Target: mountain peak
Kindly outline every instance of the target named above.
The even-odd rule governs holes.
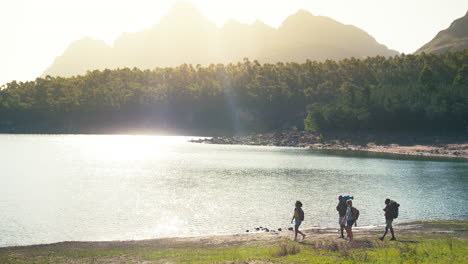
[[[271,27],[269,26],[263,22],[257,19],[258,20],[255,20],[252,24],[253,27]]]
[[[201,15],[200,11],[199,10],[196,6],[189,2],[180,1],[175,4],[169,9],[168,14],[197,14]]]
[[[188,2],[178,2],[170,8],[167,13],[163,18],[162,21],[163,21],[171,23],[177,22],[175,23],[180,23],[180,21],[206,20],[205,18],[198,8],[194,5]]]
[[[154,31],[167,32],[164,34],[177,35],[181,36],[186,35],[196,35],[199,30],[206,31],[214,30],[216,27],[216,25],[206,18],[200,11],[197,7],[190,3],[186,2],[178,2],[168,10],[167,14],[163,16],[159,23],[151,30]]]
[[[302,25],[310,23],[312,21],[318,17],[316,16],[315,16],[311,13],[308,11],[304,9],[300,9],[295,13],[287,17],[282,23],[280,27],[301,27]]]
[[[293,16],[297,16],[306,17],[315,16],[312,13],[304,9],[300,9],[294,14],[293,15]]]

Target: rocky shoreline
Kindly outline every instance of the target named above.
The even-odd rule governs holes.
[[[224,136],[191,140],[191,142],[213,144],[225,144],[246,145],[269,146],[298,147],[303,148],[321,150],[354,151],[407,155],[417,156],[453,158],[468,161],[468,137],[464,135],[436,136],[430,136],[418,134],[379,134],[375,135],[371,134],[332,134],[325,136],[318,133],[314,133],[302,131],[292,131],[288,132],[280,132],[260,134],[244,136]]]

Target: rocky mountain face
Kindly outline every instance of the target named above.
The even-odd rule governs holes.
[[[452,22],[450,26],[446,29],[439,32],[431,41],[427,43],[416,51],[415,54],[426,53],[434,53],[439,54],[448,51],[464,50],[462,49],[468,48],[468,11],[464,17],[459,18]]]
[[[247,25],[234,20],[227,21],[222,27],[218,27],[206,18],[192,5],[185,3],[181,3],[174,6],[155,26],[148,30],[139,32],[122,34],[114,43],[112,47],[107,45],[103,41],[86,38],[72,43],[64,53],[56,59],[42,75],[61,76],[65,77],[87,73],[86,70],[123,68],[124,67],[146,69],[152,69],[158,67],[173,67],[184,63],[196,65],[207,65],[213,63],[235,63],[245,58],[252,60],[258,60],[262,63],[291,62],[303,62],[308,59],[322,61],[328,59],[337,60],[350,57],[363,58],[369,56],[393,56],[399,53],[376,42],[374,38],[364,31],[352,25],[345,25],[327,17],[313,15],[307,11],[301,10],[285,19],[278,29],[273,28],[259,21]]]

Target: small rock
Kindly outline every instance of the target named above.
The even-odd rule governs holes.
[[[249,230],[246,230],[246,232],[249,232]]]
[[[278,231],[282,231],[282,228],[278,228]]]
[[[289,227],[288,230],[293,231],[293,228],[291,227]]]

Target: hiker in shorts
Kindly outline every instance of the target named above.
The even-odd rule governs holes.
[[[343,197],[343,196],[340,195],[338,198],[339,202],[336,208],[339,214],[339,220],[338,222],[340,226],[341,236],[338,238],[344,238],[344,233],[345,225],[342,224],[343,220],[344,216],[345,218],[347,207],[346,202]]]
[[[385,201],[385,205],[386,205],[384,209],[385,213],[386,224],[385,231],[382,237],[378,238],[383,241],[389,229],[391,229],[390,230],[392,237],[390,240],[396,240],[394,233],[393,226],[392,226],[395,215],[394,208],[393,210],[393,205],[390,203],[392,202],[391,200],[387,198]]]
[[[300,231],[299,232],[299,227],[304,219],[304,212],[301,207],[302,207],[302,203],[300,201],[296,201],[295,206],[294,213],[291,222],[292,224],[294,220],[295,222],[295,237],[294,239],[296,242],[298,233],[302,235],[303,239],[305,238],[305,234]]]
[[[349,238],[349,242],[352,242],[353,240],[352,226],[354,225],[357,226],[357,225],[356,221],[358,217],[357,213],[357,209],[352,206],[352,200],[346,200],[347,208],[345,216],[342,221],[341,223],[342,225],[346,225],[345,228]]]

